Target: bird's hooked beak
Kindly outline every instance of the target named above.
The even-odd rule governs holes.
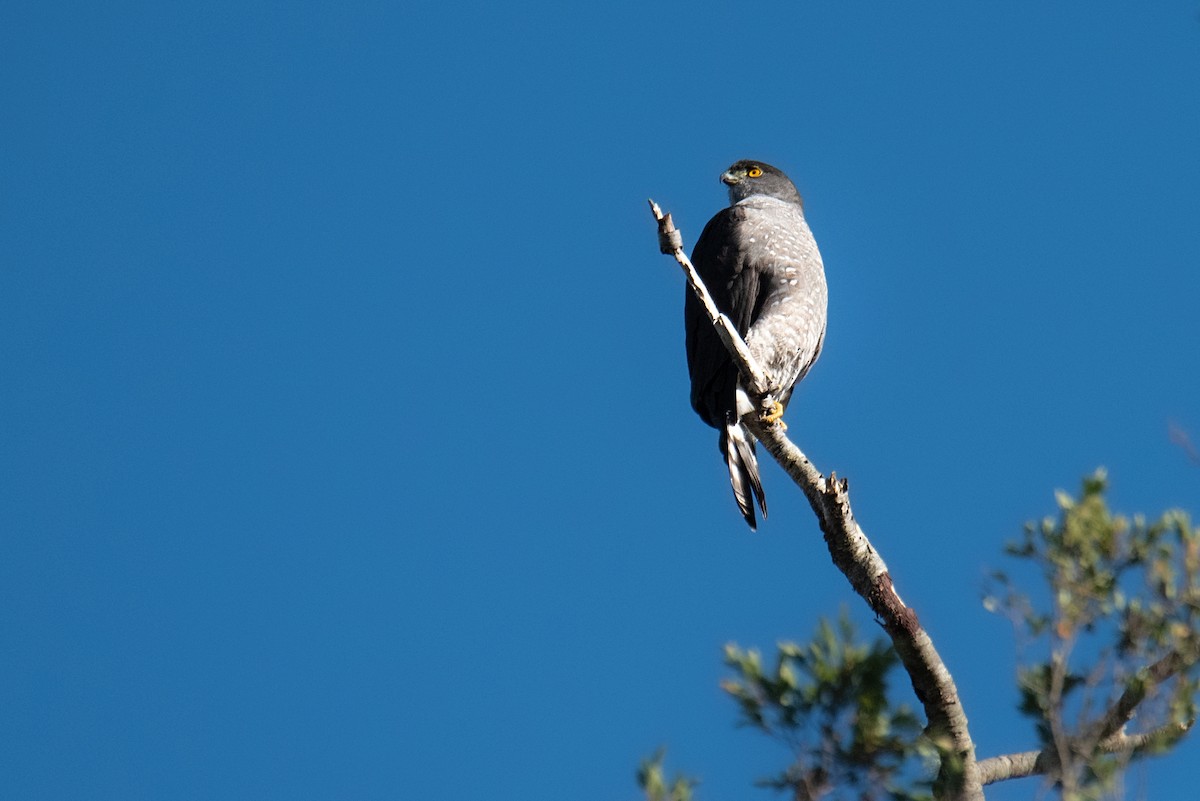
[[[720,177],[721,182],[727,185],[732,186],[736,184],[741,180],[742,176],[731,171],[725,171]]]

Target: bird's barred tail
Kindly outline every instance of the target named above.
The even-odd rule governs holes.
[[[738,505],[745,520],[752,530],[756,530],[756,518],[754,508],[755,499],[765,520],[767,516],[767,508],[758,469],[753,440],[733,414],[730,411],[727,415],[725,428],[722,432],[722,448],[729,471],[732,488]]]

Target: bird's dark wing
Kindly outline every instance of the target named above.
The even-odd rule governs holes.
[[[729,317],[743,338],[758,313],[766,294],[760,285],[761,275],[745,261],[738,239],[738,230],[745,213],[743,209],[732,207],[723,210],[712,218],[701,233],[692,254],[692,262],[709,291],[718,309]],[[698,415],[711,427],[722,429],[726,426],[726,413],[736,409],[737,370],[702,306],[691,289],[687,286],[684,310],[688,367],[691,380],[691,403]]]

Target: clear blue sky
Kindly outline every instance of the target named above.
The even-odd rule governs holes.
[[[666,743],[670,765],[702,777],[701,799],[772,798],[749,783],[785,763],[785,753],[733,724],[734,708],[717,689],[725,641],[768,648],[848,604],[866,630],[873,626],[829,561],[810,511],[774,465],[764,470],[772,516],[754,536],[739,521],[712,433],[689,410],[682,340],[682,275],[656,248],[648,195],[673,211],[689,246],[725,198],[716,176],[736,158],[767,159],[795,178],[825,258],[831,295],[827,349],[788,410],[791,434],[821,468],[850,476],[856,511],[956,675],[982,756],[1033,746],[1033,732],[1014,714],[1013,645],[1006,623],[980,608],[982,577],[1024,521],[1053,511],[1052,491],[1105,464],[1121,510],[1200,509],[1200,473],[1167,438],[1171,420],[1200,437],[1200,204],[1200,3],[859,4],[769,3],[238,3],[7,3],[0,12],[0,337],[4,386],[0,398],[0,795],[14,799],[634,799],[637,760]],[[1130,779],[1130,797],[1194,799],[1195,739]],[[989,797],[1035,798],[1037,782],[1023,782]]]

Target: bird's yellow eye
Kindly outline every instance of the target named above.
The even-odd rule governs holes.
[[[759,167],[755,166],[750,168],[747,172],[748,177],[753,178],[759,177],[763,175],[763,170]]]

